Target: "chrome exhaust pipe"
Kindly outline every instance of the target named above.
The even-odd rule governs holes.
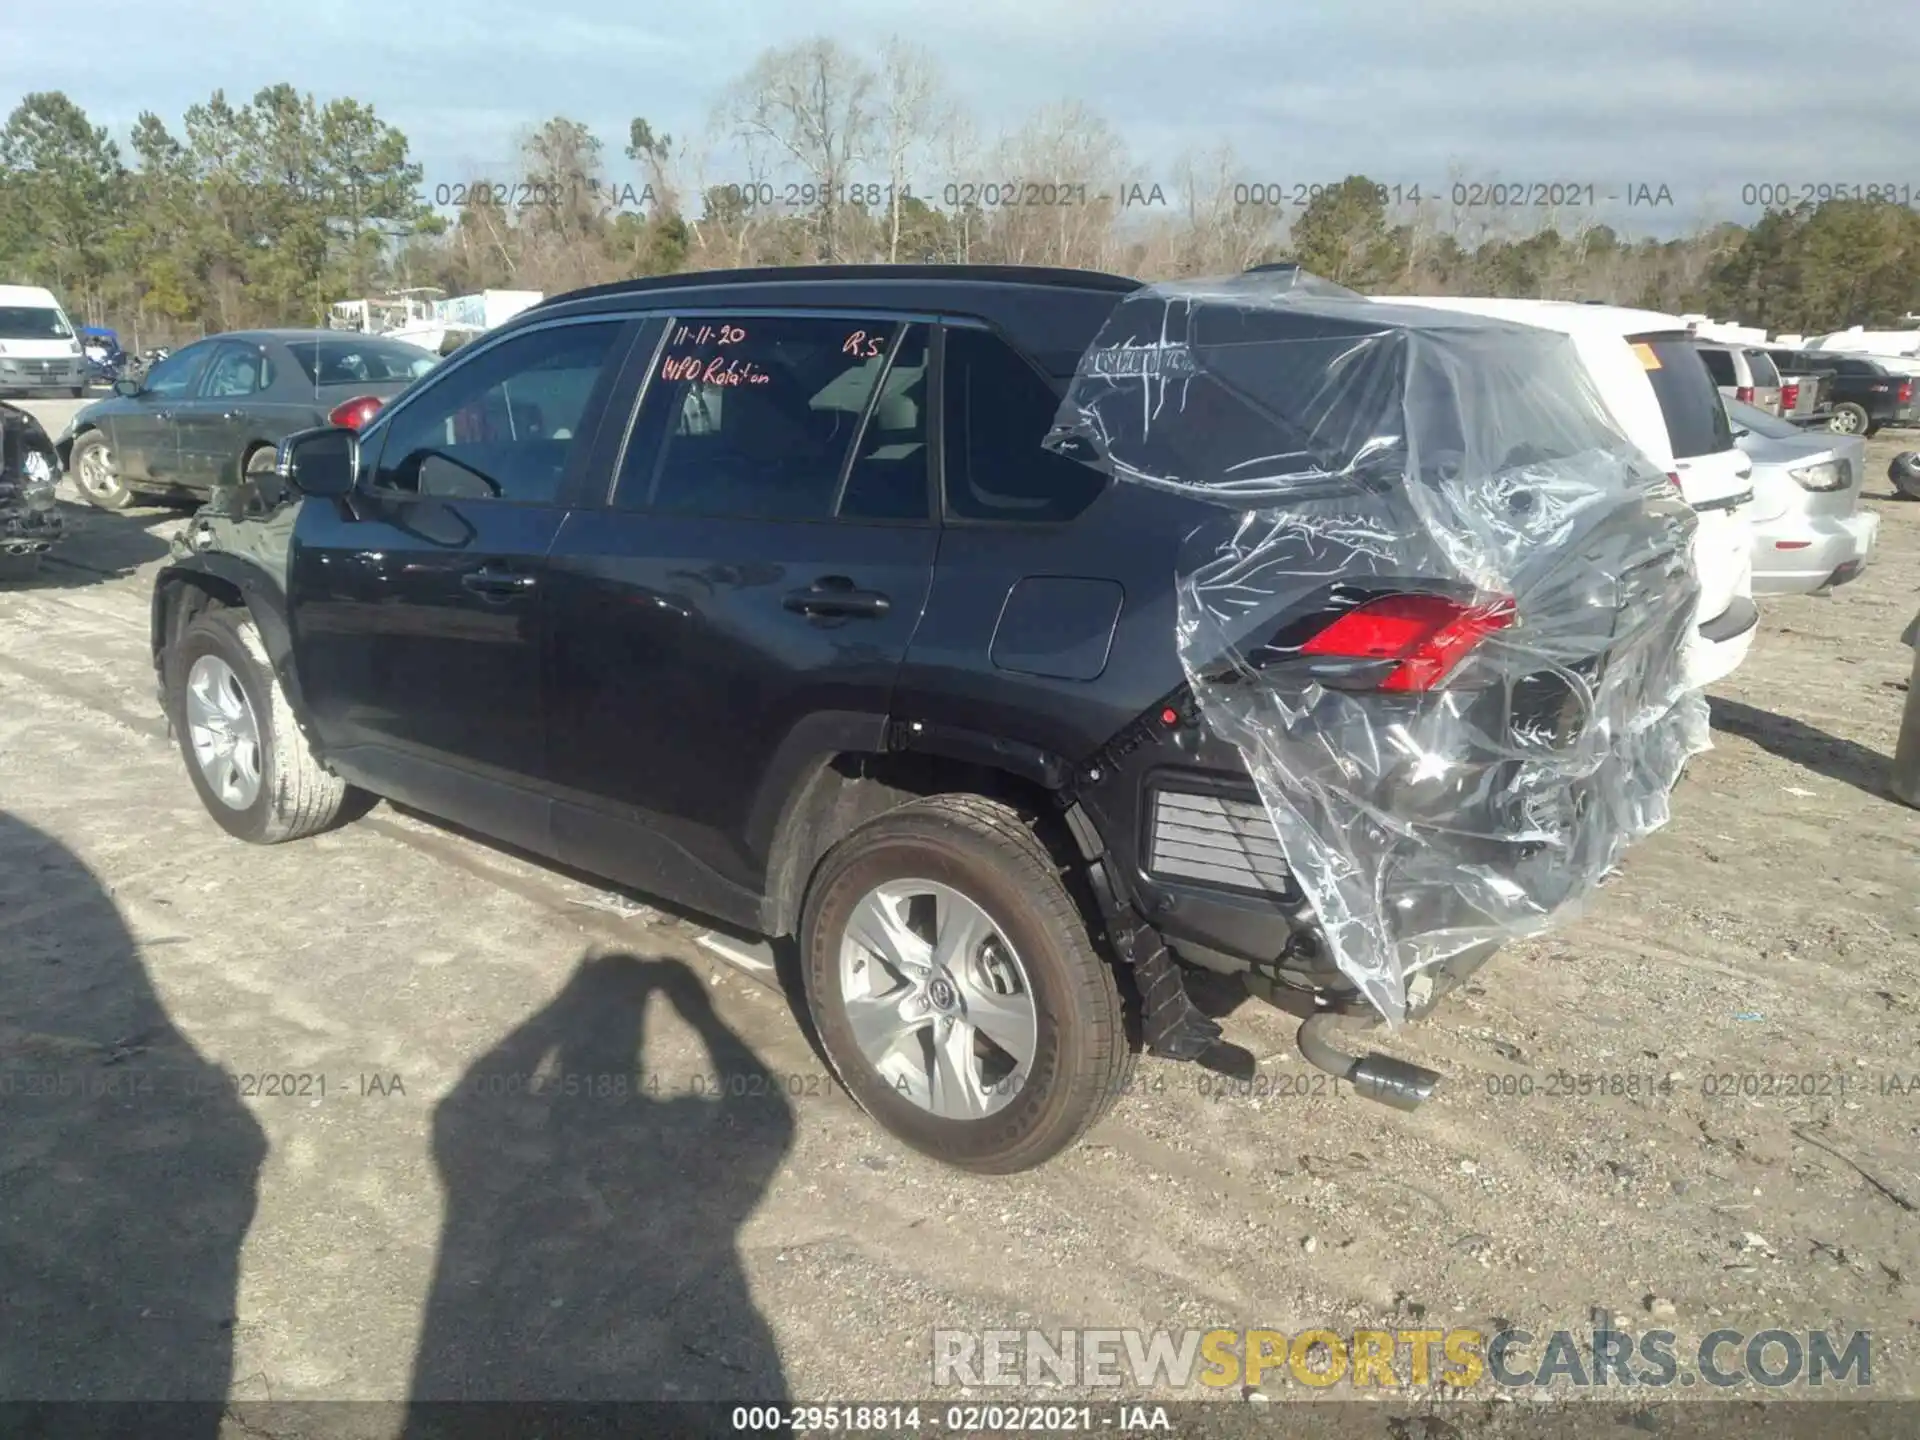
[[[1356,1058],[1334,1047],[1326,1036],[1349,1017],[1333,1011],[1319,1011],[1302,1022],[1295,1041],[1303,1057],[1316,1068],[1349,1082],[1358,1095],[1406,1112],[1414,1111],[1429,1099],[1443,1077],[1436,1071],[1372,1051]]]

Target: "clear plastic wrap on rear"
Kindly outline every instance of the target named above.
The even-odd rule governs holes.
[[[1106,469],[1121,482],[1161,487],[1212,502],[1185,543],[1178,579],[1178,652],[1206,724],[1239,749],[1332,960],[1391,1023],[1405,1018],[1414,977],[1468,951],[1541,931],[1580,903],[1635,839],[1666,822],[1669,794],[1687,757],[1707,746],[1706,702],[1684,686],[1683,653],[1700,593],[1690,557],[1694,517],[1667,477],[1617,430],[1566,337],[1531,327],[1371,301],[1301,271],[1148,286],[1122,301],[1080,363],[1047,445]]]

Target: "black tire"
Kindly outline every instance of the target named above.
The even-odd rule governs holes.
[[[277,448],[269,443],[257,446],[246,454],[240,467],[242,480],[252,481],[263,475],[273,474],[277,456]]]
[[[129,508],[135,501],[135,494],[120,477],[113,463],[107,437],[97,430],[89,430],[75,439],[71,448],[69,469],[82,496],[99,509],[116,512]],[[99,457],[96,462],[89,459],[96,451]],[[87,467],[91,464],[97,467],[90,473]]]
[[[1832,433],[1867,435],[1870,431],[1870,420],[1865,408],[1849,401],[1834,405],[1827,427]]]
[[[274,844],[315,834],[336,822],[354,792],[343,781],[324,770],[314,758],[272,669],[262,638],[250,615],[241,608],[208,611],[192,621],[166,655],[167,710],[191,780],[212,817],[229,833],[252,844]],[[228,804],[215,793],[194,752],[187,714],[187,683],[195,662],[207,654],[221,658],[237,677],[259,730],[259,789],[251,804],[242,810]]]
[[[943,795],[906,804],[860,827],[826,855],[813,876],[801,924],[802,967],[809,1008],[826,1057],[853,1098],[884,1128],[916,1150],[949,1164],[980,1173],[1008,1174],[1036,1167],[1079,1140],[1123,1093],[1135,1062],[1114,973],[1093,947],[1084,916],[1063,882],[1061,868],[1021,815],[1002,804],[974,795]],[[894,1088],[863,1054],[853,1034],[839,977],[839,945],[854,908],[878,884],[912,877],[946,885],[982,908],[1017,952],[1033,995],[1037,1023],[1034,1057],[1019,1092],[1001,1108],[978,1120],[937,1116]]]
[[[1889,479],[1896,495],[1904,499],[1920,501],[1920,452],[1908,451],[1895,456],[1889,467]]]
[[[69,387],[68,392],[69,398],[76,399],[84,398],[86,391],[86,386]]]

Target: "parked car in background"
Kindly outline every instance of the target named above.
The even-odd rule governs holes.
[[[1861,355],[1805,350],[1789,354],[1789,368],[1821,375],[1823,406],[1828,410],[1827,428],[1838,433],[1872,435],[1885,426],[1910,426],[1920,422],[1920,407],[1916,407],[1916,378],[1898,361]]]
[[[87,363],[75,328],[52,292],[36,286],[0,285],[0,394],[63,393],[76,399],[83,395],[87,381]]]
[[[277,443],[289,433],[327,423],[359,425],[439,361],[436,355],[402,341],[324,330],[275,330],[230,333],[197,341],[158,361],[140,377],[116,381],[114,395],[79,409],[57,441],[60,458],[89,502],[108,510],[124,509],[140,495],[205,498],[218,486],[271,470]]]
[[[1695,560],[1701,591],[1695,640],[1688,657],[1688,679],[1695,688],[1704,688],[1736,670],[1751,649],[1759,617],[1752,590],[1751,461],[1736,445],[1719,395],[1685,323],[1676,316],[1587,302],[1445,297],[1374,297],[1386,301],[1462,311],[1560,331],[1572,337],[1588,371],[1621,429],[1647,456],[1671,474],[1696,514]]]
[[[1701,357],[1721,394],[1777,415],[1782,412],[1782,378],[1772,359],[1764,348],[1709,341],[1696,341]]]
[[[60,471],[55,450],[40,422],[27,410],[0,401],[0,581],[28,578],[38,570],[42,557],[60,537],[63,525],[56,502],[56,488]]]
[[[109,386],[123,375],[128,358],[113,330],[104,327],[88,326],[82,328],[80,337],[86,362],[87,379],[90,383]]]
[[[1762,346],[1779,373],[1781,386],[1780,417],[1802,426],[1825,423],[1829,417],[1825,383],[1832,373],[1810,365],[1801,365],[1801,358],[1793,348],[1777,345]]]
[[[1878,531],[1879,515],[1860,505],[1865,469],[1865,438],[1858,435],[1808,433],[1789,421],[1737,400],[1725,402],[1736,444],[1753,460],[1754,508],[1753,590],[1759,595],[1812,593],[1852,581],[1865,569]]]

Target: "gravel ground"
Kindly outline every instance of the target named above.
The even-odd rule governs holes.
[[[1715,745],[1682,780],[1671,826],[1639,847],[1583,915],[1549,938],[1505,951],[1431,1021],[1390,1046],[1449,1077],[1428,1107],[1409,1116],[1313,1086],[1285,1016],[1249,1000],[1225,1018],[1230,1036],[1262,1058],[1259,1096],[1157,1061],[1088,1142],[1039,1173],[997,1181],[954,1174],[895,1146],[833,1089],[781,995],[709,960],[686,921],[388,807],[315,840],[264,851],[231,842],[202,812],[157,714],[147,650],[147,594],[177,513],[81,510],[61,562],[0,599],[0,1067],[15,1078],[0,1099],[0,1396],[399,1400],[409,1396],[894,1398],[930,1393],[930,1331],[944,1327],[1587,1328],[1596,1312],[1678,1331],[1872,1329],[1876,1394],[1920,1396],[1920,1055],[1920,817],[1881,793],[1912,655],[1896,643],[1920,586],[1920,507],[1891,500],[1876,440],[1869,495],[1885,519],[1873,567],[1832,597],[1770,600],[1750,663],[1714,692]],[[628,1100],[507,1094],[528,1071],[630,1076]],[[240,1093],[232,1077],[285,1076],[288,1093]],[[717,1074],[758,1077],[751,1095],[713,1096]],[[1270,1374],[1273,1400],[1305,1393]]]

